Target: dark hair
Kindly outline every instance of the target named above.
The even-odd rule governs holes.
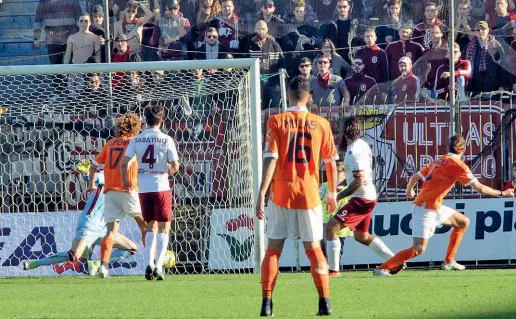
[[[207,28],[205,33],[214,32],[218,33],[217,34],[217,35],[219,34],[218,29],[217,29],[213,27],[209,27]]]
[[[361,123],[359,119],[353,116],[345,118],[345,119],[343,123],[343,130],[342,128],[343,135],[343,139],[347,138],[351,140],[355,140],[359,138],[362,132]]]
[[[311,65],[312,63],[308,57],[303,57],[303,58],[299,60],[298,65],[298,66],[302,64],[307,63]]]
[[[464,151],[466,147],[466,142],[462,135],[458,134],[457,134],[455,135],[454,135],[450,138],[449,151],[455,154],[458,154]]]
[[[331,56],[333,57],[337,55],[338,55],[336,51],[336,47],[332,40],[331,40],[327,38],[323,40],[320,46],[321,52],[323,48],[326,44],[329,44],[331,48]]]
[[[288,88],[289,96],[298,101],[305,100],[308,98],[310,89],[309,81],[307,79],[300,75],[299,75],[295,77],[289,82]]]
[[[160,105],[150,105],[145,108],[144,113],[145,118],[148,126],[154,126],[158,125],[160,120],[164,120],[165,116],[165,109]]]
[[[402,4],[402,1],[400,0],[389,0],[387,3],[387,5],[388,7],[396,5],[399,5],[401,8]]]

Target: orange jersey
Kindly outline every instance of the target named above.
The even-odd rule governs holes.
[[[456,182],[457,181],[466,186],[468,186],[477,181],[468,166],[455,154],[450,153],[433,162],[418,172],[417,174],[423,179],[424,183],[421,190],[414,201],[414,204],[428,209],[437,210],[441,207],[443,199]]]
[[[309,112],[305,107],[290,107],[287,112],[271,116],[267,122],[264,158],[270,157],[278,158],[277,164],[274,174],[271,195],[273,202],[280,207],[296,209],[311,209],[320,205],[319,191],[319,165],[321,157],[325,163],[338,159],[330,124],[326,119]]]
[[[118,137],[110,140],[106,143],[101,151],[93,162],[96,165],[104,164],[104,174],[105,178],[104,193],[106,193],[111,190],[126,191],[122,187],[122,181],[120,169],[120,164],[124,156],[127,147],[132,138],[133,137]],[[138,171],[137,162],[135,161],[129,166],[128,177],[134,189],[137,189],[137,179]]]

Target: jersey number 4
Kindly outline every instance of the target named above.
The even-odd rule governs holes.
[[[295,160],[296,163],[307,163],[311,157],[311,143],[312,137],[309,132],[299,132],[297,133],[291,132],[290,135],[288,151],[288,162],[292,162]],[[303,139],[310,140],[309,145],[305,145],[303,142]],[[299,152],[302,151],[302,153]]]
[[[153,169],[154,165],[156,162],[156,160],[154,156],[154,145],[149,145],[146,149],[142,157],[141,163],[146,163],[149,165],[149,169]]]

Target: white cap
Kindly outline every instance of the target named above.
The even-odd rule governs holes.
[[[400,58],[399,63],[403,63],[401,62],[408,64],[408,65],[412,65],[412,62],[410,58],[406,56],[402,56],[404,57]]]

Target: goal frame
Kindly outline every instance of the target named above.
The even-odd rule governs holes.
[[[116,72],[161,71],[177,71],[182,70],[207,69],[249,68],[250,76],[250,106],[251,122],[252,170],[253,181],[252,204],[256,203],[258,196],[262,175],[262,134],[261,111],[260,76],[259,59],[243,58],[241,59],[195,60],[173,61],[143,62],[108,63],[76,64],[44,65],[4,66],[0,66],[0,76],[19,76],[41,74],[97,73]],[[260,274],[260,268],[265,252],[264,221],[258,219],[255,214],[254,219],[254,233],[255,237],[254,244],[255,247],[254,272]]]

